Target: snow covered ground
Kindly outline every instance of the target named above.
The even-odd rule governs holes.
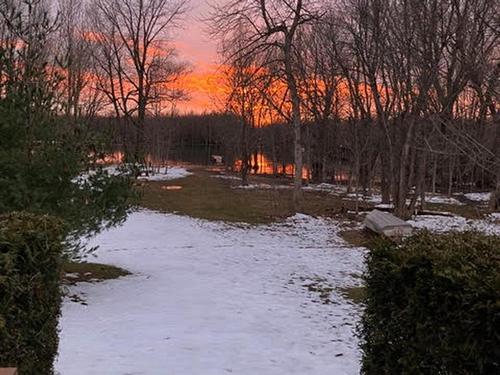
[[[182,167],[174,166],[167,168],[166,172],[153,174],[148,176],[142,176],[138,177],[139,180],[154,181],[168,181],[183,178],[193,174]]]
[[[461,202],[455,198],[444,195],[434,194],[430,193],[426,193],[426,196],[425,201],[428,203],[442,204],[455,205],[463,205],[465,204]]]
[[[354,331],[361,309],[343,298],[337,288],[359,286],[365,250],[348,246],[338,235],[339,227],[336,222],[298,214],[282,223],[264,226],[237,226],[145,211],[133,213],[123,226],[107,231],[92,241],[100,246],[97,261],[121,266],[133,272],[132,276],[96,284],[84,283],[72,287],[71,293],[78,293],[87,301],[85,305],[65,300],[61,322],[60,354],[55,368],[62,375],[94,374],[111,375],[137,374],[214,375],[228,374],[257,375],[307,374],[311,375],[342,374],[358,374],[360,355]],[[319,286],[326,292],[327,298],[315,291]]]
[[[500,230],[499,213],[492,213],[485,218],[480,220],[469,220],[460,216],[447,217],[443,216],[429,215],[421,215],[417,216],[412,220],[408,221],[413,227],[421,229],[425,228],[435,232],[442,233],[450,231],[461,231],[474,230],[491,235],[500,235]]]
[[[380,204],[382,201],[382,196],[379,194],[375,193],[370,195],[366,195],[360,194],[356,195],[356,193],[351,193],[347,194],[346,199],[356,199],[356,197],[361,201],[363,201],[375,204]]]
[[[438,194],[426,193],[426,197],[425,199],[427,203],[441,204],[456,205],[465,205],[455,198],[442,195]],[[375,193],[370,195],[365,195],[359,194],[358,197],[359,200],[375,204],[379,208],[391,208],[393,205],[382,204],[382,195]],[[345,197],[348,199],[356,199],[356,193],[350,193]],[[410,198],[406,201],[408,205],[410,202]],[[420,199],[417,200],[420,201]]]
[[[242,181],[241,177],[230,175],[220,174],[218,175],[213,175],[210,177],[215,178],[226,180]]]
[[[491,192],[484,192],[482,193],[468,193],[464,194],[465,198],[466,198],[472,201],[479,202],[489,202],[489,201],[491,197]]]
[[[319,184],[309,184],[301,188],[305,191],[318,192],[328,192],[335,195],[345,194],[347,190],[345,186],[329,184],[327,183],[323,183]],[[262,183],[257,183],[259,184],[239,185],[233,188],[242,189],[253,190],[257,189],[268,190],[272,189],[281,190],[288,190],[293,189],[293,184],[291,183],[287,185],[270,184]],[[220,178],[224,176],[222,176],[214,176]]]
[[[329,192],[333,194],[343,194],[347,192],[347,186],[342,185],[338,185],[326,183],[320,183],[318,184],[308,184],[310,185],[304,187],[303,190],[308,191],[312,191]]]
[[[275,184],[257,183],[259,184],[238,185],[233,187],[234,189],[255,190],[288,190],[293,189],[293,185],[281,185]]]

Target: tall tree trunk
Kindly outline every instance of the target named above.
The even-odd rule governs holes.
[[[390,164],[389,160],[390,156],[386,150],[381,150],[380,156],[381,174],[381,187],[382,203],[387,204],[391,203],[391,189]]]
[[[292,108],[292,112],[291,121],[293,129],[294,139],[294,162],[295,166],[294,177],[294,186],[293,199],[295,206],[298,206],[303,197],[302,190],[303,151],[301,136],[301,120],[300,105],[301,103],[296,80],[294,75],[292,63],[292,42],[291,38],[286,38],[284,50],[285,66],[287,85],[289,89]]]
[[[135,162],[144,163],[145,161],[145,127],[146,113],[147,99],[144,93],[144,78],[142,72],[139,72],[138,76],[138,115],[137,122],[136,137]]]
[[[241,158],[241,177],[243,186],[248,186],[248,174],[250,166],[250,159],[248,143],[247,124],[245,120],[242,120],[241,145],[241,151],[242,149]]]
[[[397,195],[394,202],[395,210],[395,214],[399,217],[405,219],[409,216],[409,213],[406,204],[406,199],[408,195],[408,186],[407,182],[408,174],[408,165],[413,137],[413,132],[415,124],[415,120],[411,119],[408,129],[406,130],[406,134],[404,142],[402,146],[402,150],[400,156],[398,176],[397,191]]]
[[[491,108],[490,108],[493,120],[497,120],[493,123],[496,123],[496,130],[494,146],[495,150],[496,174],[496,186],[495,191],[492,192],[490,202],[490,209],[494,211],[500,210],[500,121],[500,117],[493,105]]]

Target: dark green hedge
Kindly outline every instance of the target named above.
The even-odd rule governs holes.
[[[46,216],[37,216],[20,213],[0,216],[0,367],[17,366],[21,375],[44,375],[53,373],[53,363],[57,354],[58,340],[58,318],[60,314],[61,296],[59,284],[62,248],[62,241],[59,222]]]
[[[500,237],[487,236],[472,232],[437,235],[424,231],[405,240],[399,245],[386,240],[375,245],[368,258],[365,278],[367,289],[366,309],[362,320],[363,350],[362,373],[367,374],[500,374]]]

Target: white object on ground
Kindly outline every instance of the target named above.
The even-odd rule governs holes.
[[[360,307],[344,299],[336,288],[359,286],[361,282],[357,276],[363,271],[364,249],[349,247],[337,234],[340,229],[336,222],[298,214],[282,223],[264,226],[232,225],[203,221],[181,216],[141,211],[132,214],[123,226],[106,231],[93,240],[92,245],[100,245],[96,261],[116,265],[133,272],[132,276],[94,284],[84,283],[71,287],[71,294],[79,294],[87,301],[87,307],[65,299],[61,321],[60,350],[56,368],[62,375],[98,374],[105,375],[141,374],[148,375],[219,375],[229,373],[241,375],[323,375],[327,374],[352,375],[359,373],[360,352],[354,331],[359,318]],[[333,288],[329,304],[323,304],[318,294],[305,286],[315,280]]]
[[[412,234],[412,226],[406,222],[388,212],[384,212],[377,210],[372,210],[365,218],[364,223],[366,227],[375,232],[384,235],[388,237],[393,237],[406,236]]]

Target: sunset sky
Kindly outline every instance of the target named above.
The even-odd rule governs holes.
[[[207,16],[210,9],[209,2],[213,2],[213,0],[190,0],[190,10],[186,15],[183,29],[178,31],[175,40],[179,53],[179,57],[192,65],[192,73],[189,74],[184,85],[190,93],[191,99],[184,103],[179,103],[177,107],[179,111],[186,112],[192,111],[197,112],[209,111],[214,109],[214,102],[213,97],[214,91],[217,86],[216,80],[217,62],[217,49],[216,42],[211,40],[206,34],[205,26],[201,20]]]

